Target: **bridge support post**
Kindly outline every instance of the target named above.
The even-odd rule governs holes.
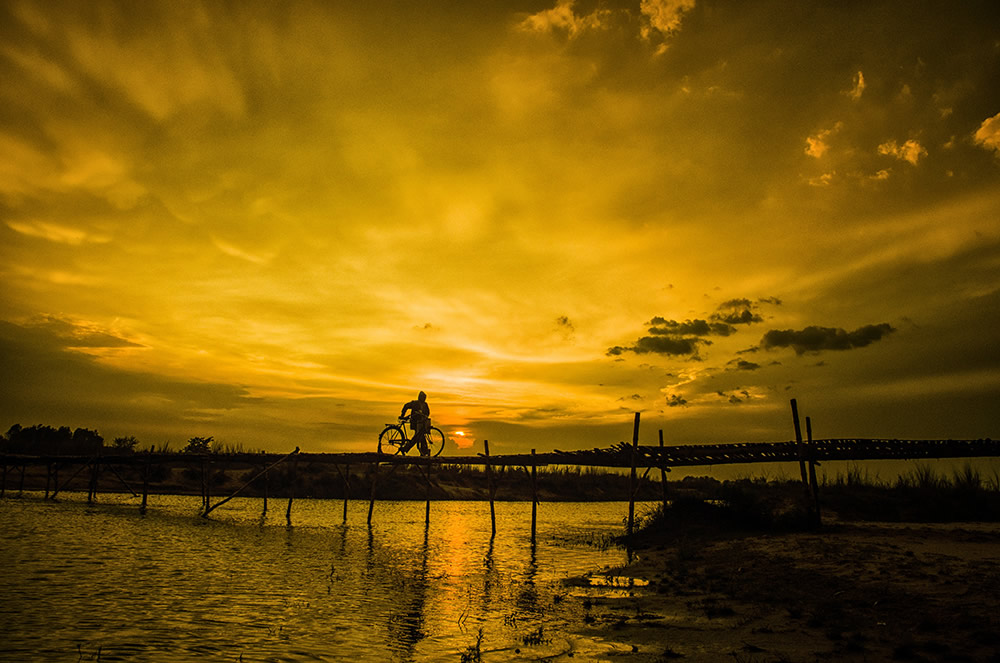
[[[376,495],[376,490],[379,467],[379,463],[377,460],[373,465],[370,493],[370,499],[367,520],[368,527],[370,527],[372,523],[373,512]]]
[[[815,447],[813,442],[812,433],[811,421],[810,417],[805,417],[808,446],[807,455],[808,453],[809,480],[812,492],[814,511],[814,524],[818,527],[822,525],[821,514],[821,509],[818,485],[815,468],[818,463],[815,461]]]
[[[536,449],[531,449],[532,462],[531,473],[532,495],[531,537],[531,542],[534,547],[536,540],[537,506],[538,504],[537,483],[537,474]]]
[[[147,508],[149,480],[151,469],[151,461],[153,448],[152,446],[146,455],[143,472],[143,487],[142,498],[139,510],[141,516],[145,514]]]
[[[291,514],[293,501],[295,490],[297,462],[298,458],[296,452],[296,455],[292,462],[289,474],[289,495],[286,513],[286,522],[288,526],[291,526]],[[295,451],[298,452],[298,446]]]
[[[492,466],[490,459],[489,445],[488,440],[484,440],[485,458],[485,468],[489,500],[491,524],[491,542],[496,534],[495,495],[496,490],[493,477]]]
[[[633,438],[631,452],[631,466],[629,488],[629,502],[627,531],[627,535],[631,536],[634,532],[635,499],[637,476],[636,466],[638,450],[638,444],[640,417],[640,413],[636,412],[634,416]]]
[[[659,445],[661,458],[660,459],[661,488],[662,494],[662,508],[665,516],[668,506],[668,493],[667,470],[662,463],[663,463],[663,449],[664,445],[663,430],[659,429]]]

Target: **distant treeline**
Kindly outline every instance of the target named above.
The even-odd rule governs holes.
[[[104,445],[104,438],[96,431],[83,428],[72,430],[65,426],[57,428],[45,425],[38,425],[25,428],[16,423],[7,432],[0,443],[0,448],[5,453],[31,455],[92,455],[100,452]]]
[[[108,446],[103,437],[95,430],[80,428],[73,430],[69,427],[64,426],[57,428],[46,425],[36,425],[26,428],[16,423],[0,439],[0,453],[42,456],[78,456],[97,455],[105,449],[109,449],[117,453],[132,452],[140,448],[140,441],[134,436],[115,437]],[[191,437],[181,451],[188,453],[207,453],[211,451],[227,453],[242,452],[242,448],[227,446],[221,450],[211,437]],[[168,452],[168,445],[164,445],[155,451]]]

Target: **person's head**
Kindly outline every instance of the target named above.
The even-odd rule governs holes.
[[[427,396],[426,395],[423,391],[420,391],[418,395],[418,400],[422,402],[426,400]]]

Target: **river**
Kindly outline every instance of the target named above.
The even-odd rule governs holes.
[[[102,493],[99,503],[88,504],[83,494],[65,493],[54,503],[33,494],[0,500],[0,555],[5,573],[0,585],[0,659],[14,661],[197,661],[390,661],[531,660],[600,651],[601,643],[575,634],[567,625],[579,617],[580,595],[623,590],[563,584],[564,579],[626,563],[625,550],[598,544],[623,531],[626,503],[544,503],[539,505],[536,544],[530,542],[531,503],[497,502],[497,535],[491,538],[488,502],[432,502],[430,526],[426,526],[424,502],[376,502],[372,527],[367,526],[368,502],[349,501],[346,525],[341,501],[295,499],[290,527],[285,520],[286,501],[272,500],[265,515],[260,499],[235,499],[201,519],[198,496],[151,496],[146,515],[139,515],[135,498]]]

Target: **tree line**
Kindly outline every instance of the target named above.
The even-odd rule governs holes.
[[[140,448],[140,441],[134,436],[123,436],[114,438],[110,444],[105,444],[105,440],[97,431],[84,428],[56,427],[45,425],[38,425],[23,427],[19,424],[14,424],[0,439],[0,452],[7,454],[32,455],[38,456],[65,455],[69,456],[98,455],[107,449],[113,453],[131,453]],[[181,452],[198,454],[209,453],[212,449],[214,437],[191,437]]]

